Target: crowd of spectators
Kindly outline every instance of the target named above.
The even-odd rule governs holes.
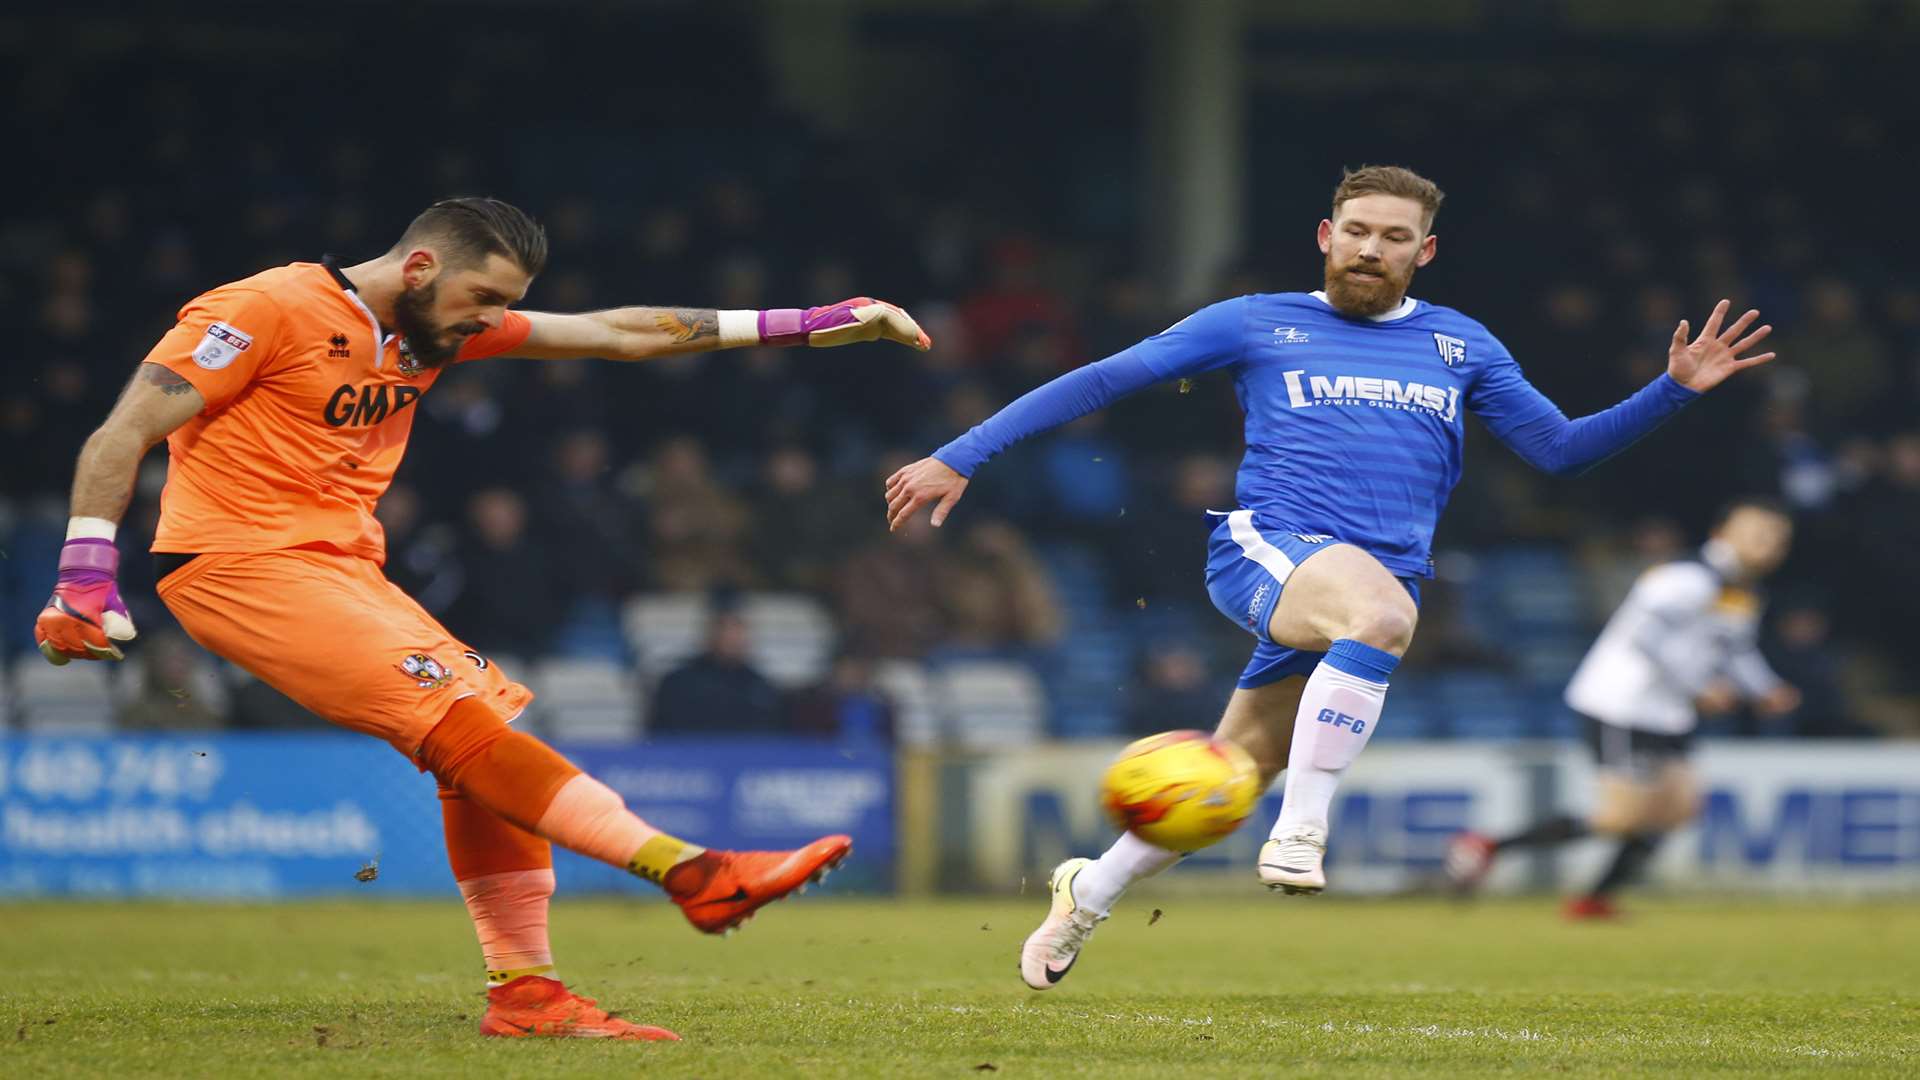
[[[654,687],[653,727],[886,732],[890,706],[870,688],[873,661],[978,654],[1045,657],[1094,620],[1121,629],[1128,670],[1115,725],[1134,731],[1209,724],[1250,644],[1205,607],[1201,510],[1229,506],[1240,424],[1230,385],[1220,378],[1153,389],[988,465],[947,527],[885,531],[880,481],[1039,381],[1152,333],[1185,312],[1160,294],[1129,230],[1048,217],[1050,174],[952,144],[924,194],[884,165],[887,147],[769,119],[780,154],[742,155],[701,139],[699,160],[648,161],[607,146],[603,123],[523,85],[544,125],[537,147],[482,144],[432,109],[387,136],[357,126],[246,124],[209,143],[232,99],[232,77],[157,62],[109,72],[122,115],[93,117],[112,146],[81,145],[34,196],[0,208],[0,322],[16,350],[0,395],[0,526],[21,554],[7,570],[5,651],[19,654],[52,567],[28,534],[59,520],[76,450],[180,304],[198,291],[278,262],[379,253],[427,197],[476,189],[515,199],[546,220],[556,254],[527,305],[564,310],[642,303],[779,307],[874,293],[909,306],[936,339],[936,349],[753,350],[643,364],[490,362],[450,372],[423,403],[409,460],[381,507],[392,577],[478,649],[531,657],[566,651],[572,626],[641,592],[773,590],[818,596],[836,615],[841,655],[822,686],[783,695],[743,666],[742,626],[718,617],[703,653]],[[1473,602],[1475,558],[1510,547],[1565,552],[1589,632],[1646,562],[1687,552],[1715,503],[1739,494],[1778,494],[1795,510],[1802,541],[1780,578],[1767,649],[1808,703],[1774,732],[1821,734],[1916,727],[1912,607],[1920,577],[1920,284],[1886,239],[1898,228],[1851,201],[1895,193],[1836,176],[1907,141],[1891,101],[1853,95],[1845,70],[1795,66],[1777,85],[1729,65],[1707,65],[1700,94],[1639,78],[1632,53],[1581,53],[1589,77],[1543,93],[1528,78],[1438,83],[1368,147],[1351,128],[1383,91],[1318,85],[1284,124],[1289,147],[1328,146],[1283,163],[1254,155],[1257,211],[1243,260],[1222,270],[1218,292],[1317,286],[1308,235],[1341,164],[1390,157],[1429,171],[1455,195],[1440,218],[1444,254],[1413,291],[1483,318],[1570,414],[1602,408],[1659,372],[1672,326],[1724,295],[1760,306],[1778,327],[1781,362],[1720,392],[1591,477],[1565,482],[1531,473],[1475,427],[1409,670],[1508,669],[1515,660]],[[193,646],[170,634],[142,558],[128,557],[125,590],[147,635],[137,655],[149,687],[127,724],[269,722],[283,703],[201,694],[190,719],[173,691],[192,674]],[[42,85],[14,117],[16,145],[49,145],[55,127],[86,122]],[[319,117],[343,107],[326,81],[276,83],[276,114]],[[130,553],[153,528],[161,455],[153,455],[122,536]],[[1464,152],[1449,115],[1499,125],[1502,153]],[[1725,154],[1682,152],[1718,129],[1722,104],[1740,94]],[[1059,565],[1093,565],[1097,596],[1062,582]],[[1112,178],[1113,198],[1148,213],[1138,179]],[[1265,82],[1251,123],[1261,126],[1287,87]],[[596,153],[635,182],[631,194],[594,175]],[[89,76],[19,70],[22,87]],[[480,108],[471,83],[453,83],[458,108]],[[1603,152],[1637,135],[1639,155]],[[714,696],[742,703],[715,720]]]

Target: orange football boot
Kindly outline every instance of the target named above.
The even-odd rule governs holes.
[[[796,850],[772,852],[709,850],[673,868],[665,877],[665,890],[696,928],[707,933],[725,933],[744,925],[760,907],[796,892],[804,892],[808,884],[821,881],[847,857],[853,844],[847,835],[824,837]]]
[[[667,1029],[628,1022],[598,1008],[595,1000],[572,994],[559,980],[528,974],[488,991],[488,1008],[479,1026],[482,1035],[513,1038],[586,1038],[637,1041],[679,1041],[681,1037]]]
[[[1570,921],[1602,921],[1619,919],[1621,914],[1608,897],[1599,895],[1587,895],[1570,898],[1563,907],[1563,916]]]

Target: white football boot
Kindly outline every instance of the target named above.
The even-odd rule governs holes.
[[[1456,834],[1451,838],[1445,851],[1443,866],[1445,876],[1455,892],[1462,895],[1471,894],[1489,874],[1499,849],[1491,838],[1477,832],[1466,830]]]
[[[1072,883],[1081,870],[1093,862],[1087,858],[1073,858],[1054,868],[1049,880],[1051,907],[1047,918],[1026,940],[1021,950],[1020,965],[1023,980],[1033,990],[1047,990],[1062,980],[1074,965],[1081,949],[1099,923],[1109,917],[1080,907],[1072,892]]]
[[[1292,895],[1317,895],[1326,887],[1326,880],[1323,868],[1327,834],[1325,830],[1309,826],[1300,826],[1264,843],[1260,853],[1258,871],[1261,881],[1271,890],[1276,890]]]

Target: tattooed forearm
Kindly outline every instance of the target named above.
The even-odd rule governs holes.
[[[105,422],[86,440],[76,466],[71,505],[71,514],[119,521],[128,504],[141,459],[152,446],[195,416],[206,404],[197,389],[184,377],[160,364],[142,362]]]
[[[159,388],[162,393],[169,396],[175,396],[189,392],[193,389],[192,385],[187,379],[170,369],[155,363],[142,363],[141,370],[145,381]]]
[[[680,344],[718,337],[718,326],[717,311],[709,309],[666,309],[658,312],[654,318],[655,326],[664,333],[668,334],[675,343]]]
[[[537,316],[530,349],[522,355],[553,359],[599,357],[625,361],[638,361],[712,350],[720,346],[719,314],[715,309],[636,305],[570,316]]]

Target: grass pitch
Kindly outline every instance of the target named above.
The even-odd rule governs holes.
[[[673,1045],[485,1040],[477,1036],[479,959],[460,905],[351,902],[273,906],[34,904],[0,906],[7,932],[0,940],[0,1076],[382,1077],[737,1076],[1039,1076],[1468,1075],[1528,1071],[1584,1075],[1841,1073],[1908,1077],[1920,1074],[1920,907],[1910,903],[1794,905],[1639,901],[1628,925],[1564,925],[1546,901],[1480,903],[1280,899],[1131,901],[1103,928],[1062,988],[1036,995],[1018,983],[1014,952],[1045,906],[1032,895],[1021,901],[888,902],[810,899],[777,907],[732,940],[703,939],[661,903],[560,902],[553,919],[562,972],[575,987],[630,1016],[675,1028],[687,1041]]]

